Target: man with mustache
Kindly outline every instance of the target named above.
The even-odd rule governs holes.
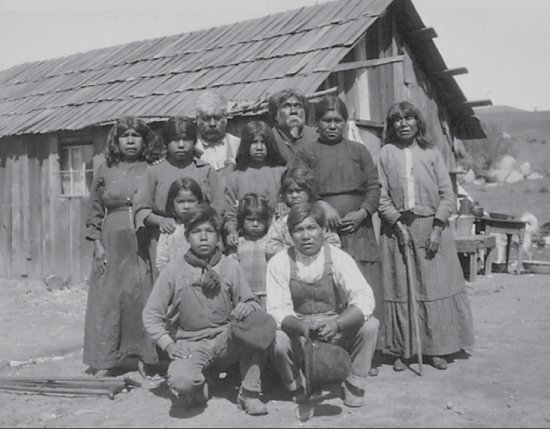
[[[314,128],[306,125],[306,111],[308,104],[307,100],[304,94],[297,89],[292,88],[282,90],[275,93],[268,100],[269,112],[275,125],[272,130],[277,142],[278,148],[288,165],[294,160],[295,154],[302,145],[308,141],[316,141],[317,134]]]
[[[196,120],[198,137],[195,146],[196,151],[202,160],[212,165],[217,171],[223,179],[226,174],[233,170],[240,141],[238,137],[226,132],[227,122],[227,101],[221,96],[210,91],[205,91],[197,98],[196,107]]]

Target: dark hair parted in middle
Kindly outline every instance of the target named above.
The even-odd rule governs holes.
[[[323,209],[320,204],[316,203],[312,204],[308,202],[298,204],[291,209],[288,215],[287,222],[288,229],[291,234],[293,233],[297,225],[304,221],[306,218],[311,216],[317,223],[320,227],[325,228],[325,214]]]
[[[305,96],[299,89],[293,88],[284,89],[277,92],[270,96],[268,102],[268,108],[270,116],[274,122],[275,120],[276,122],[277,112],[280,106],[287,100],[292,97],[296,98],[296,99],[302,103],[303,107],[307,110],[308,102]]]
[[[267,229],[269,226],[269,222],[271,218],[273,211],[268,199],[255,193],[247,193],[239,202],[237,219],[238,229],[242,231],[245,218],[249,216],[257,216],[259,220],[264,221]]]
[[[343,118],[347,121],[349,117],[347,108],[345,104],[339,97],[332,95],[327,95],[322,98],[315,106],[315,121],[318,122],[327,112],[331,111],[335,111],[341,114]]]
[[[167,215],[171,217],[175,217],[174,208],[174,200],[180,191],[180,190],[184,190],[189,191],[196,197],[199,204],[205,200],[201,187],[197,181],[190,177],[184,177],[175,180],[170,186],[168,192],[167,196],[166,211]]]
[[[286,162],[280,153],[271,129],[268,124],[262,121],[252,121],[247,123],[242,132],[241,140],[236,158],[236,170],[244,170],[249,167],[251,163],[250,148],[253,141],[259,135],[263,140],[266,146],[267,155],[265,161],[265,165],[270,167],[287,165]]]
[[[298,167],[293,167],[284,171],[281,177],[280,197],[285,202],[285,195],[288,189],[293,185],[297,186],[308,194],[309,203],[315,202],[318,198],[318,186],[313,171],[307,167],[297,166]]]
[[[223,224],[222,218],[211,205],[205,202],[202,202],[195,206],[190,208],[188,212],[184,216],[183,221],[185,228],[185,234],[186,238],[194,227],[206,222],[210,223],[219,235]]]
[[[166,147],[171,141],[180,140],[187,140],[196,142],[197,138],[196,125],[192,118],[180,116],[173,116],[168,119],[164,126],[162,133],[163,140]]]
[[[426,123],[419,109],[413,104],[407,101],[402,101],[392,105],[389,110],[386,118],[384,143],[394,143],[399,141],[394,128],[394,122],[400,118],[406,118],[411,116],[415,118],[417,123],[418,131],[416,138],[417,143],[421,147],[426,147],[435,146],[428,136]]]
[[[107,137],[107,141],[105,146],[104,153],[107,165],[112,166],[118,164],[122,158],[118,140],[120,136],[130,129],[134,129],[142,137],[143,143],[143,148],[139,155],[138,159],[151,163],[159,158],[161,150],[159,137],[149,126],[146,122],[139,118],[134,116],[127,116],[118,119],[109,132]]]

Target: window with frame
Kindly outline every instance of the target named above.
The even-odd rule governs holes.
[[[61,185],[61,194],[65,196],[78,197],[82,197],[89,196],[93,178],[93,146],[91,142],[86,144],[61,144],[59,154]]]

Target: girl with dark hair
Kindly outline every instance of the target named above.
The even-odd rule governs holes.
[[[90,201],[91,205],[86,224],[87,230],[86,239],[94,242],[94,258],[89,282],[84,337],[83,362],[90,366],[90,371],[100,375],[108,375],[128,357],[137,357],[142,370],[142,363],[151,364],[158,362],[153,342],[144,334],[141,313],[152,287],[151,268],[149,261],[143,255],[146,249],[145,237],[141,233],[136,234],[133,227],[132,202],[134,195],[145,175],[149,164],[158,152],[158,138],[145,122],[136,117],[125,117],[118,120],[109,132],[104,153],[106,159],[95,172]]]
[[[360,143],[348,140],[344,136],[348,114],[345,104],[337,96],[326,96],[316,104],[315,117],[319,136],[317,142],[310,142],[296,154],[295,165],[306,166],[313,170],[319,189],[319,193],[326,215],[328,227],[339,234],[342,244],[342,249],[352,256],[373,291],[376,304],[374,315],[380,322],[379,336],[377,349],[382,350],[382,336],[384,323],[383,300],[381,278],[380,256],[371,217],[377,211],[380,195],[380,190],[376,165],[366,147]],[[377,372],[373,368],[372,375]]]
[[[156,261],[156,248],[160,233],[171,234],[176,230],[177,221],[166,212],[169,188],[174,181],[180,178],[189,177],[195,180],[200,186],[205,200],[211,203],[221,216],[224,207],[223,190],[218,174],[212,166],[197,157],[194,148],[197,137],[195,124],[193,120],[186,117],[176,116],[170,118],[165,124],[162,134],[166,150],[166,158],[149,168],[145,176],[144,185],[139,188],[134,200],[135,223],[138,230],[142,228],[146,229],[150,237],[149,256],[151,261]],[[154,279],[159,275],[155,266]]]
[[[237,207],[240,200],[248,193],[253,193],[266,196],[273,208],[277,203],[281,175],[284,171],[286,162],[281,156],[275,142],[272,131],[266,123],[261,121],[252,121],[247,124],[243,131],[237,156],[235,170],[228,175],[226,180],[225,195],[226,206],[224,220],[227,237],[227,244],[230,249],[235,249],[238,243]]]
[[[249,193],[242,198],[239,203],[237,220],[239,233],[239,238],[236,255],[247,277],[248,283],[265,311],[265,285],[266,263],[265,251],[266,249],[266,235],[272,215],[273,211],[272,207],[267,199],[254,193]]]
[[[406,267],[402,253],[404,246],[411,246],[416,280],[415,286],[418,305],[422,350],[430,359],[432,365],[438,369],[447,369],[447,362],[443,356],[473,345],[474,339],[472,316],[464,280],[448,219],[455,209],[455,198],[449,174],[440,151],[427,138],[426,125],[418,109],[408,101],[392,105],[387,115],[385,143],[378,152],[378,165],[382,193],[380,200],[379,212],[382,222],[380,241],[384,264],[383,271],[386,323],[385,348],[386,352],[398,357],[394,362],[394,370],[399,371],[406,369],[406,363],[417,351],[412,349],[410,340],[412,335],[409,321]]]
[[[298,204],[306,202],[315,203],[318,199],[318,193],[313,171],[304,167],[294,167],[284,172],[281,178],[280,200],[282,201],[291,209]],[[277,252],[291,247],[293,243],[287,224],[287,215],[273,219],[268,231],[266,241],[266,258],[269,259]],[[325,242],[340,248],[341,244],[340,238],[335,232],[324,229]]]
[[[177,224],[175,231],[171,234],[161,233],[158,242],[156,256],[156,267],[160,271],[171,261],[181,261],[188,248],[188,244],[185,238],[185,229],[183,220],[189,209],[204,201],[204,197],[199,184],[194,179],[187,177],[176,180],[171,184],[168,193],[168,198],[166,208],[167,215],[174,218]]]

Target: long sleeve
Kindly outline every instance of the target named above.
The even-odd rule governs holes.
[[[385,158],[381,156],[383,154],[382,149],[379,153],[378,164],[379,184],[380,182],[381,193],[379,203],[379,214],[381,219],[391,225],[395,224],[401,215],[395,206],[390,195],[388,179],[385,170],[387,166]]]
[[[444,160],[439,151],[434,151],[436,154],[434,164],[438,185],[438,190],[440,201],[435,214],[435,218],[440,220],[445,223],[447,223],[451,215],[456,209],[456,201],[455,194],[452,187],[452,183]]]
[[[365,319],[368,319],[373,313],[375,306],[375,301],[371,286],[369,285],[356,263],[350,255],[339,249],[332,247],[330,248],[333,265],[332,270],[335,282],[341,286],[347,293],[348,301],[348,305],[354,305],[363,312]]]
[[[207,179],[210,192],[210,203],[220,216],[224,216],[223,215],[225,208],[224,188],[221,180],[219,175],[213,167],[210,168],[207,174]]]
[[[102,232],[102,225],[106,212],[103,197],[103,193],[106,185],[105,172],[104,168],[106,164],[101,164],[96,172],[92,186],[92,194],[90,200],[90,205],[88,215],[86,222],[86,239],[93,241],[101,238]]]
[[[157,268],[159,272],[167,265],[170,260],[170,235],[162,233],[159,238],[156,251],[156,259],[155,263]]]
[[[286,316],[296,316],[289,287],[290,271],[289,257],[287,252],[279,252],[267,263],[266,278],[266,311],[273,316],[277,323],[279,328],[282,321]]]
[[[266,237],[266,257],[269,261],[276,253],[291,246],[292,242],[290,237],[288,233],[288,229],[286,224],[287,216],[283,216],[285,217],[273,220],[268,230]]]
[[[361,145],[359,151],[364,169],[364,173],[366,177],[365,196],[361,205],[371,216],[378,210],[381,193],[377,167],[366,147]]]
[[[171,270],[163,270],[160,274],[146,303],[142,315],[143,322],[146,331],[154,342],[163,350],[174,341],[170,336],[166,326],[166,322],[168,315],[168,311],[170,304],[173,300],[175,289],[175,280]]]
[[[225,200],[224,223],[224,227],[227,233],[232,232],[237,230],[238,198],[236,186],[236,175],[240,173],[235,171],[230,173],[226,179],[225,192],[224,191]]]
[[[153,170],[150,166],[146,171],[145,178],[139,188],[138,188],[134,198],[133,205],[134,218],[136,229],[145,226],[144,221],[149,214],[153,212],[154,202],[154,197],[156,186],[156,177]]]

